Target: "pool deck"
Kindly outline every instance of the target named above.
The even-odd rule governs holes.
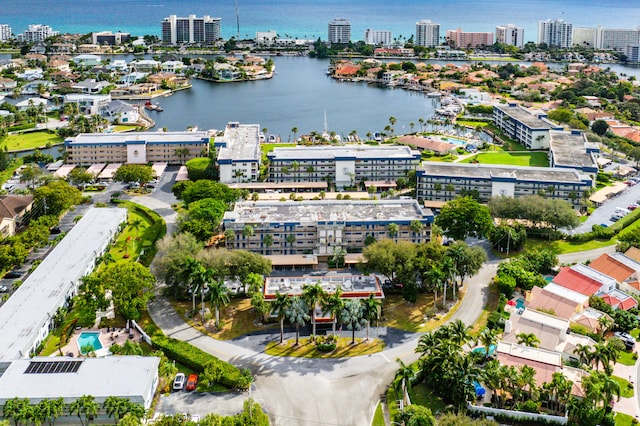
[[[130,339],[125,329],[126,328],[115,328],[115,330],[110,328],[108,332],[106,328],[95,329],[97,328],[83,328],[75,330],[68,343],[63,347],[61,349],[62,354],[75,357],[81,357],[80,351],[78,347],[78,339],[80,334],[84,332],[101,332],[99,339],[103,347],[101,350],[96,351],[96,356],[100,357],[110,355],[109,349],[112,344],[116,343],[121,346],[128,340],[135,342],[140,342],[141,336],[135,328],[129,329],[134,337]],[[56,352],[51,356],[60,356],[60,352]]]

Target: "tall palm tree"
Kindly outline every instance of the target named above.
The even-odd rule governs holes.
[[[207,269],[202,262],[192,257],[188,257],[182,264],[182,275],[186,280],[188,282],[192,299],[192,311],[196,312],[195,299],[198,291],[204,291],[204,287],[211,273],[207,271]]]
[[[332,330],[333,335],[336,336],[336,325],[340,320],[342,311],[344,307],[344,301],[341,296],[343,291],[338,287],[335,292],[327,296],[324,302],[323,306],[323,310],[328,313],[333,317]]]
[[[532,333],[520,333],[516,335],[517,339],[517,343],[523,345],[530,347],[537,347],[540,342],[540,341],[536,335]]]
[[[490,357],[490,352],[491,346],[496,344],[497,340],[497,332],[494,330],[487,327],[480,332],[478,337],[478,341],[482,344],[485,350],[485,357],[488,358]]]
[[[30,406],[29,399],[25,399],[14,397],[13,399],[7,400],[3,407],[3,417],[9,420],[13,420],[16,425],[18,424],[20,416],[20,412],[24,410],[24,406]]]
[[[346,250],[341,246],[333,246],[333,255],[332,260],[334,263],[336,268],[339,269],[340,267],[341,262],[344,262],[344,259],[346,254]]]
[[[398,386],[401,394],[401,397],[404,401],[404,397],[407,387],[411,386],[411,382],[415,376],[415,372],[411,366],[405,364],[399,357],[396,360],[400,366],[398,370],[395,375],[394,383]]]
[[[63,398],[58,398],[56,399],[44,399],[40,401],[37,405],[39,411],[42,415],[44,420],[50,425],[48,426],[54,426],[56,419],[64,414],[64,408],[65,406]]]
[[[602,336],[603,338],[607,332],[611,329],[612,329],[615,324],[612,318],[608,315],[602,315],[598,320],[598,324],[600,328],[600,332]]]
[[[108,417],[113,417],[116,425],[119,421],[122,416],[123,416],[129,411],[129,407],[131,403],[129,399],[120,397],[112,396],[108,396],[103,403],[103,407]]]
[[[317,283],[311,284],[304,287],[302,293],[302,298],[310,308],[312,312],[312,335],[315,336],[316,332],[315,309],[318,304],[322,306],[327,295],[322,287],[318,281]]]
[[[389,235],[393,240],[397,236],[399,231],[399,227],[398,225],[394,223],[390,223],[388,226],[388,231]]]
[[[543,388],[547,391],[550,408],[560,413],[564,413],[567,402],[570,397],[573,384],[573,382],[569,380],[561,373],[557,372],[552,374],[552,381],[543,384]]]
[[[215,311],[215,324],[217,329],[219,326],[219,313],[220,307],[225,305],[229,303],[230,299],[229,295],[229,291],[227,287],[222,279],[213,279],[207,282],[209,289],[210,297],[210,301]]]
[[[291,132],[293,133],[294,143],[297,143],[297,138],[296,136],[298,132],[298,128],[294,126],[293,128],[292,126]]]
[[[304,326],[310,317],[308,314],[309,308],[303,299],[299,296],[295,296],[291,298],[291,301],[286,311],[286,315],[290,323],[294,324],[296,328],[296,341],[295,346],[299,346],[299,330],[300,326]]]
[[[604,344],[600,343],[596,343],[593,350],[591,354],[591,361],[594,365],[597,371],[599,369],[599,365],[602,364],[604,370],[610,361],[611,352]]]
[[[276,315],[279,321],[280,325],[280,345],[284,342],[283,338],[284,328],[284,318],[285,320],[287,310],[291,303],[291,300],[288,294],[285,293],[283,294],[277,291],[276,294],[276,298],[271,304],[271,313]]]
[[[592,354],[591,349],[589,345],[577,344],[573,352],[574,354],[578,356],[580,364],[583,365],[587,365],[591,363],[591,356]]]
[[[82,426],[85,426],[85,422],[83,421],[83,417],[85,418],[87,426],[89,423],[91,418],[97,415],[98,409],[98,405],[95,401],[94,397],[90,395],[83,395],[70,404],[69,409],[70,415],[76,414],[78,416]]]
[[[418,220],[413,220],[412,222],[411,220],[409,227],[414,234],[419,235],[421,235],[424,228],[424,225]]]
[[[363,315],[364,313],[362,304],[358,300],[354,299],[350,299],[345,301],[341,316],[341,322],[347,325],[347,329],[352,330],[352,340],[351,344],[355,344],[355,331],[360,329],[365,321]]]
[[[373,294],[370,294],[368,298],[361,300],[363,307],[363,315],[366,322],[366,340],[369,341],[369,333],[370,325],[371,321],[379,319],[380,315],[380,310],[381,302],[375,298]]]

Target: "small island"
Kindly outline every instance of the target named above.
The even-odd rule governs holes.
[[[264,58],[256,56],[244,55],[243,57],[227,56],[222,56],[218,57],[214,60],[208,60],[200,65],[197,70],[196,78],[222,83],[223,82],[251,81],[268,79],[272,78],[275,72],[275,66],[271,58],[265,60]]]

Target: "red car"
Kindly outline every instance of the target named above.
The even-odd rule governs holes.
[[[193,374],[189,375],[186,385],[186,389],[187,391],[191,391],[195,390],[197,386],[198,377],[196,374]]]

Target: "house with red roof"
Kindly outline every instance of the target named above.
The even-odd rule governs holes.
[[[592,269],[584,265],[573,265],[575,266],[563,268],[554,278],[552,282],[569,289],[587,296],[591,296],[598,292],[605,293],[616,288],[616,280]]]

